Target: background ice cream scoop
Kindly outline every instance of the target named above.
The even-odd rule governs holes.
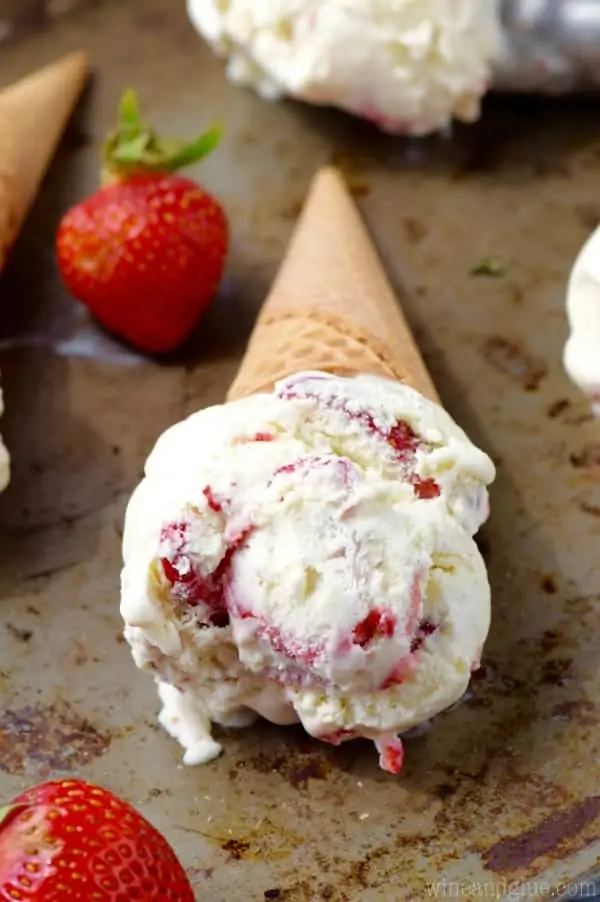
[[[419,135],[445,126],[453,117],[467,122],[478,118],[480,99],[488,87],[492,64],[501,52],[501,33],[496,0],[271,0],[188,0],[189,16],[197,29],[218,53],[228,59],[228,75],[233,81],[254,86],[267,99],[287,95],[309,102],[336,106],[375,122],[385,130]]]
[[[553,95],[600,87],[600,57],[597,52],[600,35],[600,8],[597,3],[574,0],[357,0],[229,0],[188,0],[190,19],[218,54],[228,59],[228,73],[232,81],[254,86],[266,99],[289,95],[309,102],[332,105],[374,121],[386,131],[424,134],[446,126],[453,118],[469,122],[478,118],[481,97],[489,87],[504,92],[536,92]]]
[[[566,305],[570,334],[564,350],[564,363],[566,371],[572,380],[590,399],[594,412],[600,417],[600,227],[591,234],[579,254],[572,269],[568,285]]]
[[[494,478],[494,466],[440,407],[406,386],[373,375],[348,378],[308,372],[280,382],[273,391],[205,410],[174,426],[161,438],[147,462],[145,478],[130,502],[126,520],[121,608],[136,663],[154,673],[161,686],[162,723],[184,744],[188,763],[207,760],[221,750],[209,734],[211,721],[234,725],[247,724],[257,712],[280,724],[300,720],[309,733],[333,744],[360,736],[376,741],[383,767],[396,772],[402,760],[398,735],[447,707],[463,695],[489,629],[490,595],[485,567],[472,537],[489,513],[486,487]]]

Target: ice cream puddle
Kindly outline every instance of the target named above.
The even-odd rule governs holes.
[[[327,168],[318,172],[282,267],[261,312],[241,366],[224,403],[201,411],[163,433],[146,462],[145,476],[129,502],[124,532],[121,610],[135,663],[155,676],[162,705],[159,722],[183,747],[185,764],[207,762],[223,751],[212,735],[212,724],[244,728],[259,716],[281,725],[300,722],[309,735],[335,746],[361,737],[374,743],[382,768],[396,774],[403,763],[402,736],[463,698],[473,669],[477,669],[490,624],[490,591],[485,566],[473,538],[489,514],[488,487],[496,475],[492,461],[471,442],[442,406],[359,215],[337,172]]]

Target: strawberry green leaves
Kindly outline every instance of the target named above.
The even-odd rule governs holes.
[[[176,138],[161,138],[141,114],[138,97],[135,91],[127,89],[120,100],[117,129],[108,137],[103,150],[103,161],[104,169],[110,181],[125,179],[137,174],[152,173],[172,173],[198,162],[211,153],[220,143],[223,131],[221,125],[215,124],[191,141],[187,142]]]

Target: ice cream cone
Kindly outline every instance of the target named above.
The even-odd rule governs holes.
[[[88,62],[85,53],[75,52],[0,91],[0,268],[34,199],[57,145],[85,83],[88,71]]]
[[[228,400],[235,400],[254,393],[271,389],[276,381],[303,370],[317,370],[345,375],[368,373],[396,379],[413,387],[432,400],[439,402],[438,396],[373,244],[341,177],[335,169],[327,167],[317,173],[285,259],[259,316],[239,371],[228,393]]]

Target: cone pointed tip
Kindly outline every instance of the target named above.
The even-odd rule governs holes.
[[[75,50],[66,55],[62,58],[62,62],[65,67],[68,66],[79,69],[86,73],[88,73],[90,69],[90,59],[88,54],[82,50]],[[61,61],[61,60],[57,60],[58,65]]]
[[[313,177],[312,184],[313,193],[317,187],[326,185],[326,183],[335,184],[336,188],[341,190],[346,194],[348,190],[346,181],[341,171],[332,164],[323,164],[317,171]]]
[[[83,78],[90,72],[90,59],[88,54],[82,50],[76,50],[68,53],[50,63],[45,67],[46,71],[61,71],[66,74],[71,73],[73,77],[78,74]]]
[[[312,215],[321,216],[322,209],[329,220],[334,215],[344,220],[355,219],[360,215],[354,203],[349,185],[342,171],[332,164],[325,164],[316,171],[309,186],[303,209],[305,217]]]
[[[324,165],[315,173],[286,255],[260,314],[245,356],[228,396],[232,400],[266,389],[292,371],[317,369],[344,375],[368,373],[394,379],[410,385],[432,400],[437,401],[437,394],[367,227],[360,214],[344,175],[334,165]]]
[[[68,52],[57,58],[48,65],[57,65],[62,63],[66,65],[68,62],[81,64],[87,66],[89,62],[89,56],[87,52],[81,49],[77,49]]]
[[[33,85],[61,83],[72,86],[73,90],[77,92],[82,90],[90,70],[90,63],[89,56],[83,50],[77,50],[64,55],[46,65],[41,68],[27,74],[11,84],[3,86],[0,90],[0,97],[3,102],[11,102],[22,96],[23,92],[30,90]]]

